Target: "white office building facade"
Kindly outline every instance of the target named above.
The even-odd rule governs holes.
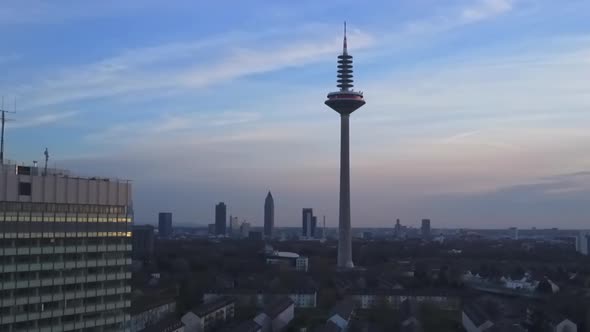
[[[130,306],[131,227],[133,218],[131,184],[127,181],[101,178],[73,177],[66,171],[0,164],[0,331],[12,332],[31,331],[125,331],[129,317],[127,310]]]

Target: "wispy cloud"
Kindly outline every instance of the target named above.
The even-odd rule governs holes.
[[[475,4],[462,9],[460,16],[461,19],[466,22],[473,22],[482,20],[502,14],[507,12],[513,9],[513,0],[480,0]]]
[[[251,46],[241,43],[228,43],[234,38],[209,40],[199,42],[181,43],[128,51],[118,56],[74,69],[66,69],[62,73],[30,85],[17,94],[29,96],[27,106],[34,107],[99,97],[110,97],[147,91],[166,93],[171,90],[184,91],[188,89],[201,88],[234,80],[249,75],[269,72],[307,64],[326,59],[326,55],[334,53],[341,42],[339,38],[330,37],[322,36],[310,36],[297,40],[278,39],[261,46],[259,41]],[[372,45],[374,38],[370,35],[357,31],[352,33],[351,38],[355,38],[354,48],[364,48]],[[194,55],[201,55],[201,61],[189,60]],[[183,59],[182,66],[169,61]],[[203,59],[201,53],[208,54],[208,59]]]
[[[18,129],[37,127],[43,126],[45,127],[57,124],[62,123],[75,117],[79,114],[79,111],[67,111],[63,112],[59,112],[43,114],[35,116],[24,117],[19,119],[20,120],[11,125],[11,128]]]

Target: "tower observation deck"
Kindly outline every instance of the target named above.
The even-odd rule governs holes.
[[[337,112],[341,115],[341,154],[339,212],[339,227],[338,258],[337,263],[339,269],[350,269],[355,267],[352,260],[351,233],[350,198],[350,169],[349,146],[349,120],[350,114],[365,104],[362,92],[353,90],[353,57],[347,53],[346,22],[344,28],[343,50],[341,55],[338,55],[337,86],[340,90],[328,94],[325,104]]]

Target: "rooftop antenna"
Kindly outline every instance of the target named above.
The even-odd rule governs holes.
[[[16,98],[14,102],[14,107],[13,111],[8,111],[4,109],[4,97],[2,97],[2,100],[0,108],[1,118],[1,123],[0,144],[0,165],[4,165],[4,143],[5,123],[6,121],[10,121],[13,119],[7,119],[6,117],[6,113],[16,113]]]
[[[45,162],[43,176],[46,176],[47,174],[48,163],[49,157],[48,149],[46,148],[44,152],[45,160]]]
[[[346,32],[347,34],[346,27],[346,21],[344,21],[344,31],[343,48],[343,54],[347,54],[347,39]]]

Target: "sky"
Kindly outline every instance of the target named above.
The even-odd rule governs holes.
[[[348,52],[354,56],[355,88],[364,92],[367,104],[351,116],[352,227],[392,226],[398,217],[404,225],[417,226],[422,218],[431,218],[433,227],[491,228],[528,227],[590,228],[590,3],[586,0],[492,0],[260,1],[75,1],[5,0],[0,7],[0,95],[5,96],[4,109],[17,108],[6,128],[6,156],[19,162],[42,161],[45,147],[50,151],[50,166],[70,169],[80,175],[99,175],[130,179],[134,187],[135,222],[156,224],[158,211],[173,211],[175,224],[204,225],[214,221],[214,204],[224,200],[230,214],[261,226],[264,200],[269,189],[274,194],[276,226],[300,226],[302,208],[310,207],[332,227],[338,225],[339,115],[323,104],[328,92],[336,90],[336,58],[342,47],[342,21],[348,21]]]

